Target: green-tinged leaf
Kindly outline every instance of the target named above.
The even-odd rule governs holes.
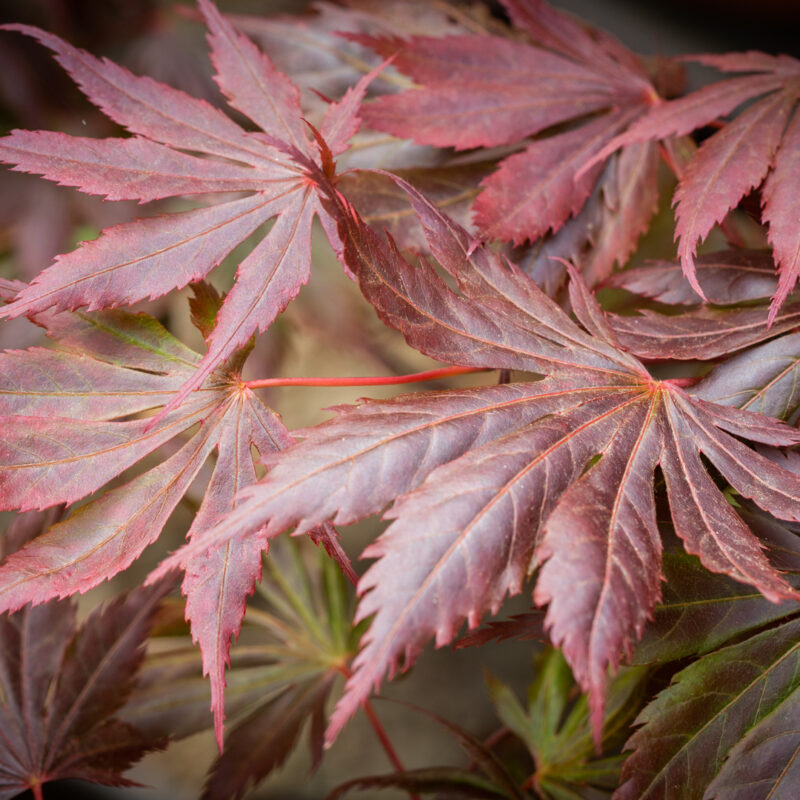
[[[796,688],[784,702],[750,730],[742,740],[731,750],[725,763],[717,776],[707,789],[706,796],[707,800],[759,800],[764,797],[773,800],[790,800],[796,796],[800,781],[800,691]]]
[[[341,673],[358,648],[360,632],[351,625],[354,594],[331,558],[307,539],[283,538],[272,542],[261,581],[256,584],[257,598],[250,602],[243,624],[242,643],[231,648],[231,666],[227,673],[226,708],[233,721],[222,752],[208,774],[204,800],[224,800],[241,797],[283,763],[299,741],[304,727],[308,727],[313,766],[322,756],[322,738],[327,701]],[[182,738],[209,727],[214,722],[208,711],[209,687],[202,677],[201,659],[182,636],[177,647],[156,652],[148,658],[140,685],[124,709],[124,718],[152,733],[167,732]]]
[[[618,800],[699,800],[739,743],[755,728],[788,703],[800,684],[800,619],[796,618],[735,644],[705,656],[679,673],[672,684],[644,709],[636,721],[642,726],[625,746],[632,751],[623,768],[623,784],[615,795]],[[790,733],[796,726],[796,719],[790,723]],[[751,795],[760,798],[769,796],[764,793]]]
[[[529,688],[527,710],[523,708],[510,689],[494,678],[489,678],[490,695],[501,722],[526,745],[534,762],[534,771],[528,782],[537,787],[540,796],[554,800],[583,797],[587,787],[614,788],[617,784],[622,759],[615,755],[604,758],[597,758],[587,700],[583,695],[575,701],[576,685],[562,653],[550,648],[537,661],[536,678]],[[602,739],[603,747],[611,752],[620,742],[620,737],[638,707],[638,700],[645,669],[630,668],[621,671],[610,686]]]
[[[692,655],[710,652],[734,637],[790,615],[800,610],[800,604],[791,600],[776,604],[768,601],[751,587],[719,574],[709,574],[696,557],[678,552],[667,552],[664,558],[664,572],[667,580],[664,586],[662,601],[656,608],[653,621],[646,629],[642,640],[634,651],[633,662],[638,664],[673,661]],[[757,530],[755,521],[748,519],[752,527]]]

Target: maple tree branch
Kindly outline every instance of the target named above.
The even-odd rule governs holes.
[[[393,385],[427,381],[457,375],[491,371],[489,368],[465,367],[453,366],[404,375],[396,376],[331,377],[319,377],[273,378],[245,381],[244,385],[251,389],[281,386],[301,386],[332,387],[382,385]]]

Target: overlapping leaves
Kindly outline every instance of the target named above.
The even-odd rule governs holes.
[[[251,134],[206,102],[145,77],[138,77],[110,61],[98,59],[39,29],[17,25],[7,27],[34,37],[55,52],[56,58],[92,102],[133,137],[95,140],[60,133],[16,131],[0,141],[0,158],[16,168],[114,200],[135,199],[141,202],[177,195],[220,194],[217,205],[127,223],[108,229],[101,237],[62,257],[37,277],[3,313],[8,318],[48,309],[110,308],[156,297],[205,277],[233,248],[274,218],[271,229],[239,265],[237,281],[225,301],[203,360],[196,365],[173,404],[201,385],[204,379],[257,332],[265,330],[309,276],[311,224],[316,214],[325,217],[314,192],[300,170],[275,145],[289,145],[332,168],[330,158],[343,151],[358,125],[355,114],[368,77],[327,113],[320,128],[329,148],[323,158],[309,138],[297,90],[247,38],[235,32],[209,0],[198,0],[209,28],[209,41],[218,84],[232,106],[250,118],[261,130]]]
[[[588,165],[603,147],[659,99],[640,60],[608,35],[589,30],[538,0],[505,0],[503,5],[518,28],[530,37],[533,43],[491,35],[432,37],[356,37],[385,56],[394,55],[393,65],[413,79],[419,88],[384,96],[365,106],[362,115],[369,126],[425,144],[461,149],[517,144],[533,136],[522,151],[505,158],[496,172],[482,181],[483,190],[474,205],[476,223],[484,235],[520,244],[565,229],[553,245],[556,254],[581,260],[592,283],[608,274],[615,261],[625,261],[655,210],[657,199],[657,152],[652,144],[634,145],[604,164],[605,158]]]
[[[132,690],[143,658],[143,649],[158,602],[169,585],[163,584],[122,595],[103,608],[96,609],[82,625],[77,624],[75,604],[69,601],[55,601],[0,617],[0,797],[5,800],[33,788],[36,797],[42,797],[40,785],[61,779],[77,778],[108,785],[134,785],[122,774],[149,751],[163,748],[167,739],[159,735],[149,735],[115,716]]]
[[[287,538],[274,542],[264,560],[265,573],[256,586],[256,597],[249,605],[240,644],[232,648],[225,704],[234,722],[226,737],[225,748],[209,772],[203,800],[225,800],[244,796],[249,788],[280,767],[299,742],[303,727],[307,727],[313,772],[321,761],[327,700],[355,650],[363,627],[352,626],[353,595],[339,567],[323,552],[305,546],[308,542]],[[183,638],[178,647],[160,648],[145,661],[139,686],[123,709],[123,717],[148,733],[185,737],[209,726],[207,681],[202,679],[198,654]]]
[[[741,442],[740,438],[776,446],[800,441],[798,432],[773,419],[700,400],[673,383],[654,380],[636,359],[619,348],[601,310],[577,277],[572,281],[572,305],[585,330],[581,329],[529,279],[481,246],[404,183],[437,260],[459,286],[456,293],[425,265],[414,267],[370,229],[332,187],[327,207],[337,218],[346,261],[383,321],[403,332],[409,343],[429,356],[460,365],[522,370],[547,375],[543,380],[408,396],[341,409],[336,419],[303,432],[303,441],[281,455],[264,480],[244,491],[234,512],[184,553],[183,558],[207,544],[239,539],[264,526],[268,537],[292,527],[299,533],[329,519],[346,524],[394,503],[387,516],[395,521],[364,555],[380,558],[360,581],[359,619],[374,616],[346,695],[334,714],[329,732],[331,739],[387,671],[408,666],[431,637],[440,645],[450,641],[464,620],[474,627],[485,613],[497,610],[506,594],[520,591],[525,577],[542,561],[534,599],[549,606],[547,622],[552,640],[562,647],[579,683],[588,691],[599,724],[607,672],[638,639],[661,593],[661,544],[655,520],[653,485],[656,466],[664,474],[674,526],[688,551],[698,554],[706,567],[751,584],[774,602],[794,595],[794,589],[770,565],[757,538],[729,504],[700,456],[708,460],[735,490],[782,519],[800,520],[800,483],[795,476]]]
[[[257,478],[252,448],[263,456],[292,441],[278,417],[241,384],[239,372],[246,350],[227,364],[226,369],[213,373],[185,404],[156,423],[141,414],[169,403],[202,360],[150,317],[119,311],[92,312],[44,312],[33,317],[58,344],[58,349],[37,348],[0,354],[0,494],[3,509],[42,508],[87,497],[164,445],[171,448],[160,463],[72,511],[70,515],[10,557],[0,567],[0,607],[6,610],[86,591],[128,567],[157,536],[209,457],[218,456],[189,536],[208,529],[233,506],[236,493]],[[238,632],[248,595],[261,571],[261,550],[267,541],[258,537],[213,549],[187,566],[183,587],[194,638],[201,644],[205,670],[211,677],[218,738],[222,737],[224,672],[231,637]],[[214,317],[219,299],[205,286],[194,306],[198,317]],[[318,532],[328,546],[334,547],[331,531]],[[177,437],[192,433],[186,442]]]
[[[628,350],[648,359],[711,359],[728,356],[692,389],[695,395],[706,400],[755,411],[795,423],[800,399],[798,392],[798,371],[800,363],[800,338],[796,331],[800,316],[800,304],[792,297],[769,322],[770,312],[766,302],[776,285],[772,260],[766,253],[746,251],[723,251],[698,258],[698,278],[710,303],[700,306],[696,295],[683,281],[679,262],[662,262],[618,274],[607,284],[636,292],[637,315],[609,317],[615,333]],[[646,307],[651,299],[672,307],[657,311]]]
[[[671,610],[662,615],[639,657],[673,659],[689,651],[707,653],[676,675],[671,684],[647,706],[635,722],[642,725],[625,746],[632,751],[622,768],[622,784],[614,796],[620,800],[657,798],[738,799],[791,797],[796,793],[800,746],[797,727],[800,668],[798,602],[789,602],[769,608],[757,597],[748,598],[740,589],[720,579],[718,587],[692,580],[692,565],[681,565],[678,588],[670,598]],[[797,535],[792,535],[795,572],[797,568]],[[666,634],[672,641],[658,641]]]
[[[785,55],[774,56],[754,51],[746,53],[692,56],[693,60],[732,73],[750,73],[712,84],[681,98],[654,107],[605,147],[600,155],[607,155],[618,147],[691,132],[742,107],[742,111],[702,144],[682,175],[675,197],[679,253],[685,274],[694,287],[699,290],[695,262],[698,242],[737,205],[746,194],[762,185],[763,216],[781,275],[770,308],[770,320],[774,319],[800,275],[800,236],[797,225],[798,205],[795,188],[800,171],[797,154],[800,147],[800,118],[796,112],[800,89],[800,61]]]

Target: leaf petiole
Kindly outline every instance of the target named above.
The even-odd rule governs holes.
[[[381,385],[392,385],[428,381],[457,375],[491,371],[491,368],[452,366],[399,376],[330,377],[322,377],[272,378],[252,380],[243,382],[244,385],[251,389],[281,386],[299,386],[328,387]]]

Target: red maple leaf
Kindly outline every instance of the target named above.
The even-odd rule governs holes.
[[[800,206],[795,188],[800,174],[800,117],[796,112],[800,91],[800,61],[785,55],[773,56],[758,52],[736,54],[691,56],[692,60],[729,72],[752,73],[712,84],[681,98],[656,105],[603,149],[599,157],[606,156],[617,148],[674,135],[686,134],[744,106],[744,110],[703,143],[686,168],[675,193],[678,248],[685,275],[697,291],[701,292],[696,274],[695,257],[698,243],[753,189],[762,185],[763,217],[768,226],[768,236],[781,275],[773,297],[769,318],[771,324],[800,275],[800,236],[796,222]]]
[[[43,312],[33,317],[57,343],[58,349],[35,348],[0,353],[0,508],[24,510],[74,502],[90,494],[167,443],[179,444],[161,463],[77,509],[10,557],[0,567],[0,609],[10,610],[87,590],[127,568],[160,534],[165,523],[208,459],[217,453],[216,462],[189,536],[205,531],[233,507],[236,493],[257,478],[251,447],[263,456],[292,442],[279,417],[242,384],[239,372],[248,348],[208,377],[187,402],[155,424],[140,413],[169,404],[203,360],[171,335],[154,319],[121,311],[100,312]],[[246,600],[261,572],[261,552],[267,540],[258,538],[213,549],[187,566],[183,587],[193,636],[202,648],[204,672],[210,674],[218,740],[222,738],[224,673],[232,637],[239,633]],[[204,289],[199,296],[207,307],[204,313],[196,307],[196,317],[212,317],[221,300]],[[314,535],[346,565],[331,530],[325,527]],[[176,438],[199,423],[199,428],[187,442]]]
[[[652,144],[636,144],[610,159],[594,159],[604,146],[660,100],[639,58],[608,35],[587,28],[538,0],[502,0],[516,27],[528,34],[533,43],[491,35],[398,38],[357,35],[349,37],[387,56],[394,55],[393,65],[420,86],[402,93],[383,96],[363,107],[362,117],[369,126],[424,144],[460,149],[514,145],[533,137],[521,151],[502,160],[497,171],[482,181],[483,190],[474,204],[475,220],[483,235],[519,244],[563,230],[555,245],[557,255],[585,257],[591,283],[607,275],[615,261],[625,261],[657,206],[657,149]],[[587,240],[595,242],[591,253],[581,253]]]
[[[427,266],[411,266],[393,245],[374,233],[328,182],[328,209],[337,217],[346,262],[383,321],[401,331],[410,345],[431,357],[463,366],[520,370],[547,376],[543,380],[412,395],[340,408],[335,419],[302,432],[302,441],[273,459],[267,476],[241,493],[236,509],[210,532],[165,562],[176,565],[214,543],[243,540],[263,526],[267,538],[294,527],[299,534],[328,519],[345,525],[394,503],[386,515],[393,524],[363,555],[379,559],[360,580],[359,620],[374,615],[346,694],[334,714],[328,734],[330,740],[386,673],[409,667],[428,639],[448,643],[465,620],[474,628],[485,613],[496,611],[507,594],[519,592],[527,575],[541,565],[534,599],[549,606],[546,621],[553,642],[562,647],[579,683],[591,694],[596,730],[600,731],[606,675],[640,636],[661,592],[661,543],[655,516],[654,471],[661,466],[676,533],[707,568],[751,584],[775,602],[796,592],[768,562],[762,544],[727,501],[700,457],[707,459],[738,492],[782,519],[800,520],[800,484],[796,476],[749,448],[739,438],[781,446],[800,441],[798,432],[778,420],[700,400],[674,382],[654,380],[638,360],[621,349],[600,307],[573,271],[571,301],[581,329],[523,273],[480,245],[411,187],[401,182],[422,222],[432,254],[458,285],[455,292]]]
[[[133,199],[143,202],[176,195],[221,194],[221,200],[214,205],[114,226],[70,254],[58,257],[54,265],[40,274],[0,315],[11,318],[48,309],[109,308],[157,297],[205,277],[233,248],[273,218],[275,224],[240,264],[235,284],[225,300],[206,353],[168,408],[173,408],[257,332],[265,330],[309,278],[312,223],[319,215],[335,249],[339,247],[312,185],[282,149],[290,146],[332,170],[332,158],[343,151],[359,124],[355,113],[371,76],[367,76],[338,103],[330,106],[321,124],[321,136],[312,142],[303,119],[298,90],[249,39],[235,32],[209,0],[198,0],[209,28],[208,36],[218,84],[232,107],[249,117],[261,130],[250,134],[210,104],[146,77],[137,77],[120,66],[77,49],[50,33],[24,25],[5,26],[34,37],[48,47],[90,100],[133,137],[95,140],[60,133],[15,131],[0,141],[0,158],[22,170],[114,200]],[[230,198],[232,192],[248,194]]]

